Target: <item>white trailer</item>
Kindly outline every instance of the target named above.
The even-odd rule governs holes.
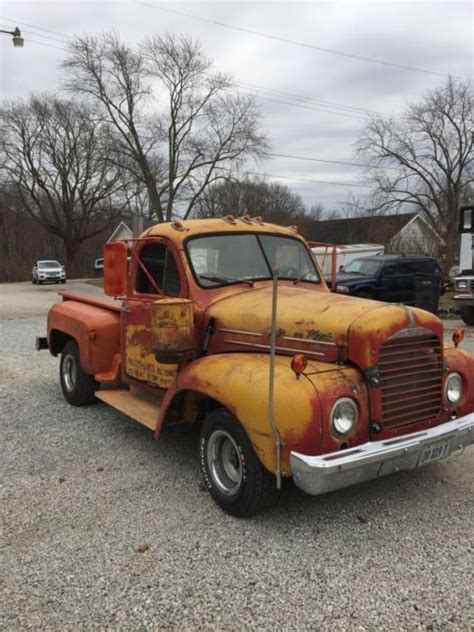
[[[459,275],[455,278],[454,285],[456,294],[453,298],[460,307],[461,312],[461,316],[465,323],[469,325],[474,325],[474,206],[465,206],[460,208],[460,217],[459,230],[461,238],[460,241],[460,259],[459,263],[460,271]]]
[[[384,245],[370,244],[327,245],[317,245],[310,248],[315,256],[319,266],[325,276],[331,274],[332,268],[332,258],[336,257],[335,268],[336,272],[340,270],[341,266],[345,266],[351,261],[360,257],[364,257],[382,254],[384,254]]]

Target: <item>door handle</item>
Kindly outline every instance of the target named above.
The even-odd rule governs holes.
[[[130,313],[131,311],[131,309],[127,307],[122,307],[122,312]]]

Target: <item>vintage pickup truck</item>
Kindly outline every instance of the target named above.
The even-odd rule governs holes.
[[[238,218],[231,215],[221,219],[178,221],[154,226],[137,239],[108,244],[104,251],[104,292],[121,302],[64,292],[48,314],[47,337],[37,338],[37,348],[48,348],[53,355],[60,355],[60,383],[66,400],[77,407],[101,400],[153,430],[157,440],[166,424],[192,424],[200,431],[199,458],[203,479],[214,501],[228,513],[245,517],[272,505],[278,497],[282,477],[292,477],[296,485],[310,494],[320,494],[400,470],[412,469],[461,451],[474,440],[474,358],[458,347],[463,332],[456,332],[453,346],[444,346],[442,322],[435,316],[419,309],[330,293],[305,241],[294,228],[283,228],[249,216]]]

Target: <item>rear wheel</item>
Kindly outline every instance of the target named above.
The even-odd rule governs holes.
[[[96,401],[95,393],[99,388],[99,384],[94,377],[83,371],[81,366],[79,349],[75,340],[69,340],[64,347],[61,354],[60,367],[60,381],[63,394],[66,400],[71,404],[75,406],[81,406],[94,403]]]
[[[468,325],[474,325],[474,306],[461,306],[460,310],[461,312],[461,317],[464,322]]]
[[[234,416],[226,409],[217,409],[209,415],[203,425],[200,438],[200,466],[205,485],[213,499],[223,510],[232,515],[241,517],[250,516],[273,506],[278,499],[279,491],[276,487],[276,478],[259,461],[243,428]]]

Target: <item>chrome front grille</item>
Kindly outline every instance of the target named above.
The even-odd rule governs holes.
[[[442,406],[443,372],[443,360],[442,343],[435,335],[429,333],[413,336],[396,336],[388,339],[380,349],[379,360],[379,369],[382,417],[383,424],[390,427],[430,420],[437,416]]]

